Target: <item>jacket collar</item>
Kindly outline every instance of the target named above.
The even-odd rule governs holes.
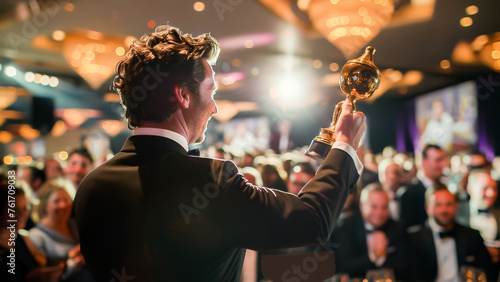
[[[188,156],[188,154],[184,148],[178,143],[170,139],[164,137],[148,135],[135,135],[128,137],[121,150],[123,152],[138,152],[136,153],[145,152],[176,152],[180,154]]]

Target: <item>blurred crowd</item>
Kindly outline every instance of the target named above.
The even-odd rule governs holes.
[[[336,274],[351,279],[363,279],[375,271],[388,271],[397,281],[459,281],[468,275],[476,275],[476,281],[496,281],[500,270],[499,254],[500,226],[500,202],[498,198],[498,182],[500,178],[500,157],[489,162],[480,151],[450,155],[436,145],[427,145],[419,155],[397,151],[390,147],[375,155],[361,147],[357,152],[365,167],[355,190],[349,197],[330,241],[335,246]],[[15,213],[17,221],[15,237],[16,259],[16,281],[96,281],[85,265],[72,214],[72,203],[79,184],[87,173],[107,158],[100,158],[96,163],[86,147],[71,152],[65,162],[52,158],[36,160],[32,165],[1,167],[0,198],[0,270],[3,276],[7,273],[10,250],[9,240],[12,236],[9,226],[8,178],[9,172],[15,171]],[[228,148],[211,147],[201,152],[201,156],[233,160],[247,180],[256,185],[273,188],[300,196],[300,191],[314,175],[320,164],[304,155],[306,148],[299,148],[278,154],[270,150],[258,153],[248,152],[238,156],[232,154]],[[247,250],[241,281],[260,281],[264,278],[260,270],[261,253]],[[311,251],[315,248],[303,248],[278,252],[283,253]]]

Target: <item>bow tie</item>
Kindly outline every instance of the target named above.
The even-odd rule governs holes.
[[[487,215],[489,215],[490,211],[490,209],[478,209],[477,212],[478,215],[482,214]]]
[[[366,234],[370,234],[376,231],[382,231],[379,229],[365,229]]]
[[[200,150],[197,148],[193,149],[192,149],[188,151],[188,155],[193,156],[200,156]]]
[[[453,238],[454,237],[453,234],[452,230],[448,231],[439,232],[439,235],[442,240],[443,239],[447,237]]]

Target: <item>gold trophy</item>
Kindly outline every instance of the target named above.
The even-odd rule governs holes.
[[[352,103],[352,113],[356,112],[356,100],[361,100],[369,98],[379,87],[381,75],[379,69],[373,64],[373,56],[376,50],[370,46],[366,48],[364,55],[356,59],[350,60],[345,64],[340,73],[340,88]],[[342,110],[343,100],[336,105],[331,126],[327,128],[322,128],[320,133],[312,142],[306,154],[314,159],[321,160],[327,156],[335,140],[335,127]]]

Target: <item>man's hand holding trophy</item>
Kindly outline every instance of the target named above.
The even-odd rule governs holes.
[[[315,159],[324,159],[327,155],[335,141],[346,143],[350,145],[357,151],[363,133],[366,129],[365,116],[362,112],[356,112],[356,100],[361,100],[369,98],[377,89],[380,83],[380,72],[373,62],[373,55],[375,51],[374,47],[369,46],[361,57],[347,62],[341,70],[340,83],[341,90],[347,95],[346,100],[338,103],[335,109],[331,126],[327,128],[322,128],[320,133],[312,142],[306,154]]]

